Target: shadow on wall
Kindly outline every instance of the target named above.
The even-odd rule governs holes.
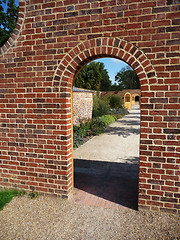
[[[100,161],[85,160],[79,159],[74,159],[74,170],[75,174],[74,183],[75,188],[82,190],[91,194],[110,201],[132,209],[137,211],[138,207],[138,184],[139,178],[138,180],[139,170],[139,158],[135,157],[130,159],[128,159],[126,163],[116,163]]]

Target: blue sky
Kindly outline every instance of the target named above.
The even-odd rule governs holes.
[[[107,69],[110,79],[112,82],[113,84],[115,81],[115,77],[118,72],[123,68],[130,65],[128,65],[128,64],[123,61],[113,58],[98,58],[100,59],[96,59],[95,62],[103,62],[105,66],[105,69]]]

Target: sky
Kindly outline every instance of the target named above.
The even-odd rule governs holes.
[[[128,64],[121,60],[120,60],[113,58],[98,58],[100,59],[96,59],[95,62],[103,62],[105,66],[105,69],[107,69],[110,79],[113,82],[111,83],[115,83],[115,77],[118,72],[123,68],[130,65],[128,65]]]

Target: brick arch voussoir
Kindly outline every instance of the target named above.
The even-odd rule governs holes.
[[[7,41],[0,49],[0,55],[3,55],[8,52],[15,43],[17,40],[19,36],[22,29],[25,17],[26,11],[26,0],[19,0],[19,10],[17,22],[14,30],[10,37]]]
[[[85,65],[92,60],[102,57],[113,57],[124,61],[130,65],[136,72],[139,78],[141,85],[148,85],[152,82],[156,82],[157,80],[155,69],[143,51],[131,43],[123,39],[111,37],[99,37],[82,42],[77,45],[67,53],[61,61],[55,73],[54,78],[55,86],[61,86],[62,82],[64,87],[66,81],[68,83],[66,84],[70,89],[73,82],[74,77],[79,70]]]

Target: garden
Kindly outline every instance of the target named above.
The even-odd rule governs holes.
[[[121,97],[117,95],[113,95],[111,96],[106,97],[94,96],[93,99],[93,105],[92,120],[84,121],[86,120],[82,121],[81,122],[78,126],[73,126],[73,148],[77,148],[83,144],[94,136],[104,133],[105,130],[108,125],[123,117],[124,115],[128,114],[128,112],[123,106]]]

